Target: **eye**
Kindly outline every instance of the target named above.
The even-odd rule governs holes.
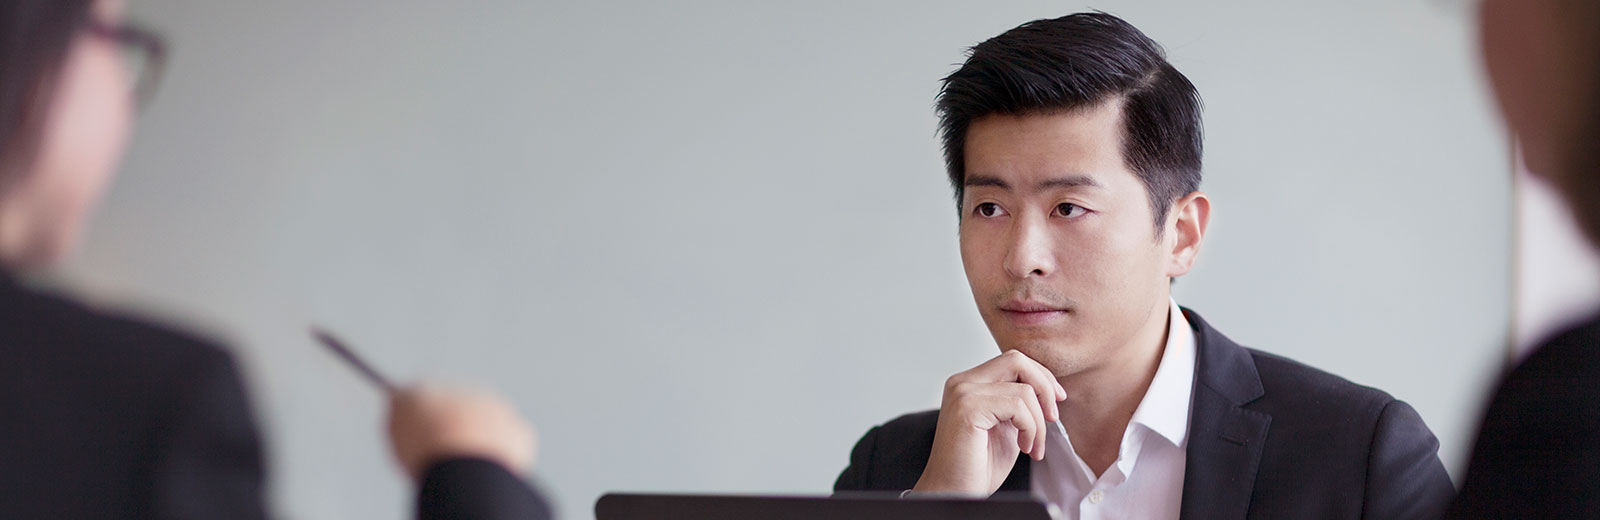
[[[1005,211],[997,204],[990,202],[986,202],[975,205],[974,212],[975,214],[986,218],[993,218],[1006,215]]]
[[[1062,217],[1069,218],[1075,218],[1087,213],[1087,210],[1080,206],[1069,203],[1061,203],[1056,206],[1056,214]]]

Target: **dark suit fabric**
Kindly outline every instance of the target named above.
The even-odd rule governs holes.
[[[434,465],[423,478],[418,497],[419,518],[426,520],[436,519],[487,520],[542,520],[553,518],[553,514],[541,495],[528,483],[496,463],[475,459],[455,459]]]
[[[1502,379],[1485,414],[1459,498],[1451,505],[1449,517],[1458,519],[1497,518],[1541,519],[1600,518],[1600,316],[1559,334],[1540,345]]]
[[[73,302],[23,289],[8,278],[0,282],[0,518],[264,519],[261,446],[253,416],[236,365],[225,351],[189,336],[127,318],[94,311]]]
[[[0,274],[0,519],[53,519],[254,520],[266,518],[261,440],[240,375],[230,355],[213,344],[146,322],[91,309],[72,301],[23,288],[9,277]],[[423,478],[417,513],[421,519],[497,520],[550,518],[549,510],[533,488],[498,465],[469,458],[436,463]]]

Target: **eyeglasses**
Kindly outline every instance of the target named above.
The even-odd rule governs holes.
[[[130,87],[134,99],[139,107],[146,106],[152,98],[158,85],[165,66],[166,46],[162,37],[155,33],[137,26],[126,24],[111,24],[97,20],[91,19],[85,23],[85,30],[91,35],[102,38],[117,44],[122,48],[125,62],[128,67],[133,83]]]

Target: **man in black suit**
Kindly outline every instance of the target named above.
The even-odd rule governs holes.
[[[1438,443],[1413,408],[1385,394],[1281,357],[1242,347],[1170,298],[1170,280],[1188,273],[1200,248],[1209,218],[1210,200],[1199,189],[1202,153],[1200,99],[1193,85],[1166,60],[1160,47],[1128,23],[1107,13],[1089,13],[1029,22],[976,46],[961,68],[946,78],[937,103],[949,175],[958,200],[961,256],[980,313],[1003,354],[947,380],[940,410],[906,415],[870,430],[857,444],[834,489],[987,496],[997,491],[1030,492],[1060,509],[1065,518],[1430,518],[1438,515],[1455,491],[1436,453]]]
[[[1553,337],[1539,346],[1503,378],[1487,410],[1458,499],[1450,507],[1449,518],[1600,518],[1600,316],[1595,316]],[[1528,171],[1557,190],[1591,245],[1600,243],[1600,4],[1591,0],[1485,0],[1480,15],[1483,49],[1489,77],[1507,125],[1516,138]]]

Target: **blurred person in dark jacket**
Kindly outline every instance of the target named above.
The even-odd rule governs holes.
[[[74,250],[88,216],[120,162],[137,102],[148,98],[163,55],[160,37],[124,22],[122,0],[0,0],[0,518],[264,519],[262,443],[234,358],[217,346],[173,329],[89,307],[73,300],[26,287],[18,278],[55,263]],[[399,388],[390,397],[390,438],[397,460],[419,483],[418,515],[423,518],[548,518],[546,503],[515,473],[530,470],[534,452],[533,431],[509,406],[492,395],[445,388],[419,386]]]
[[[1449,511],[1449,518],[1600,518],[1600,316],[1595,316],[1543,342],[1503,377],[1486,411],[1461,491]],[[1558,191],[1590,245],[1600,244],[1600,3],[1593,0],[1484,0],[1480,14],[1482,50],[1489,77],[1505,122],[1519,145],[1529,172]]]

